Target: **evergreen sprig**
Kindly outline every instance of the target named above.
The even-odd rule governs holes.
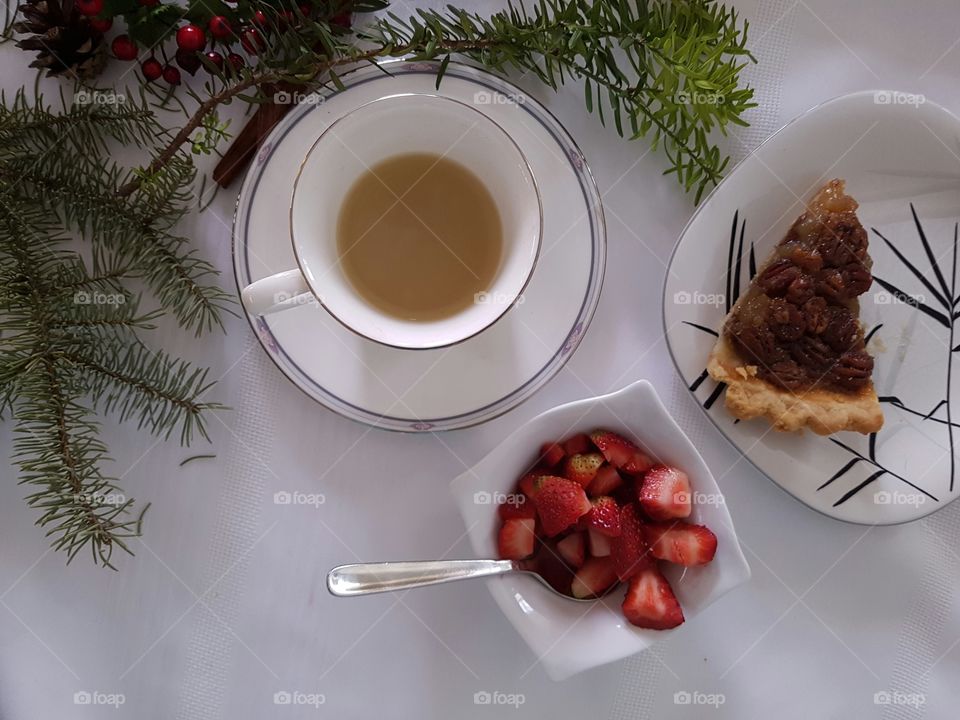
[[[571,81],[582,84],[585,104],[604,124],[611,123],[619,134],[634,138],[645,137],[668,157],[668,170],[696,200],[721,177],[729,161],[716,145],[716,133],[725,133],[729,125],[746,125],[742,114],[752,106],[753,91],[741,84],[741,70],[753,59],[746,46],[748,28],[735,11],[713,0],[537,0],[529,4],[513,1],[507,9],[487,17],[450,6],[445,10],[420,10],[406,19],[391,12],[356,30],[360,43],[352,43],[342,30],[320,21],[306,22],[298,33],[272,33],[256,67],[216,75],[195,98],[199,107],[150,167],[161,167],[219,105],[237,96],[257,103],[270,98],[257,90],[288,82],[307,89],[340,86],[339,73],[360,62],[371,62],[390,57],[441,60],[440,79],[452,56],[467,56],[496,71],[530,73],[554,90]]]
[[[164,439],[176,433],[184,445],[198,435],[205,438],[204,413],[219,406],[201,399],[211,387],[207,371],[147,346],[141,338],[165,312],[173,314],[184,327],[199,333],[219,325],[229,296],[213,284],[215,268],[194,255],[174,228],[190,204],[194,170],[187,155],[180,153],[127,197],[116,191],[134,175],[107,159],[111,141],[153,149],[164,134],[144,100],[114,104],[73,104],[59,112],[20,93],[0,108],[0,397],[4,414],[14,421],[14,456],[21,482],[33,488],[27,504],[42,511],[37,523],[45,528],[54,548],[65,552],[69,561],[87,547],[97,563],[111,567],[114,548],[130,551],[126,540],[139,534],[144,508],[137,510],[104,469],[112,461],[100,437],[99,414],[131,421]],[[143,283],[161,305],[155,310],[141,310],[141,298],[130,287]]]
[[[695,190],[697,202],[706,188],[718,182],[728,162],[709,137],[714,128],[723,132],[729,124],[746,125],[741,114],[752,106],[752,90],[739,87],[740,71],[750,59],[746,46],[746,22],[740,28],[735,11],[715,2],[555,0],[539,0],[530,10],[520,2],[488,18],[450,6],[446,11],[419,10],[416,15],[405,20],[392,13],[377,22],[365,37],[386,48],[412,46],[422,49],[414,57],[427,59],[451,57],[444,48],[453,43],[470,48],[459,51],[495,70],[531,73],[555,90],[569,79],[581,81],[587,110],[596,113],[603,124],[611,119],[618,134],[636,138],[650,136],[654,148],[661,147],[671,164],[666,173],[674,173],[687,191]]]

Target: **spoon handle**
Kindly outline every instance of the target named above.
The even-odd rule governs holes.
[[[518,569],[517,564],[510,560],[459,560],[392,562],[349,564],[336,567],[329,572],[327,578],[328,589],[334,596],[345,596],[362,595],[427,586],[471,578],[503,574]]]

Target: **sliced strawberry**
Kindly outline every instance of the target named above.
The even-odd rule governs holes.
[[[533,519],[536,515],[536,510],[534,504],[530,499],[523,495],[517,495],[512,497],[498,506],[498,514],[501,520],[518,519]]]
[[[534,484],[535,488],[534,500],[545,534],[552,537],[576,523],[580,516],[588,512],[591,506],[582,487],[576,483],[564,478],[549,475],[538,478]]]
[[[622,580],[627,580],[640,571],[653,563],[643,532],[643,525],[633,504],[629,504],[621,508],[620,515],[621,534],[611,540],[611,554],[618,576]]]
[[[608,496],[595,498],[591,502],[591,510],[579,520],[579,526],[588,529],[594,529],[600,533],[609,537],[615,537],[620,535],[621,529],[620,508],[614,499]]]
[[[532,500],[535,496],[536,492],[536,480],[540,477],[550,473],[541,469],[536,469],[527,473],[521,477],[518,483],[518,487],[522,493]]]
[[[593,450],[589,436],[584,433],[580,433],[569,438],[561,444],[566,455],[573,455],[588,452]]]
[[[587,559],[582,567],[577,571],[572,582],[571,591],[574,597],[583,598],[602,595],[610,587],[617,582],[617,575],[612,562],[609,558],[599,557],[592,557]]]
[[[636,475],[644,472],[650,468],[653,464],[649,457],[633,443],[620,435],[611,431],[603,430],[595,430],[590,437],[593,443],[603,454],[606,459],[617,468],[631,475]]]
[[[556,466],[564,459],[565,455],[563,448],[558,443],[544,443],[541,447],[540,451],[539,462],[547,466],[552,467]]]
[[[540,575],[548,584],[562,594],[570,595],[571,590],[571,584],[575,570],[565,562],[559,554],[556,544],[550,540],[543,542],[542,547],[528,563],[534,571]]]
[[[641,484],[638,480],[638,499],[644,512],[653,520],[664,520],[689,517],[691,510],[691,496],[689,479],[683,471],[669,466],[659,465],[646,472]]]
[[[686,566],[703,565],[713,560],[717,547],[717,538],[707,527],[678,521],[670,523],[656,523],[645,525],[644,532],[653,557]]]
[[[630,623],[641,628],[656,629],[667,629],[676,627],[685,622],[682,609],[667,580],[655,565],[650,565],[642,570],[630,580],[627,592],[622,605],[623,613]]]
[[[597,557],[605,557],[610,556],[612,551],[611,546],[611,538],[595,529],[592,528],[587,531],[589,550],[590,555]]]
[[[562,472],[563,476],[577,483],[585,488],[589,485],[605,461],[603,457],[600,453],[592,452],[590,453],[583,453],[570,456],[565,461]]]
[[[578,532],[570,535],[559,541],[556,546],[559,554],[569,565],[575,568],[579,568],[583,565],[585,557],[585,549],[584,534]]]
[[[613,465],[604,464],[597,472],[587,489],[588,494],[594,497],[602,496],[611,494],[619,487],[623,484],[623,480],[619,473]]]
[[[534,533],[535,521],[531,518],[526,519],[518,518],[506,520],[501,527],[498,536],[498,548],[499,556],[503,559],[520,560],[533,554],[534,544]]]

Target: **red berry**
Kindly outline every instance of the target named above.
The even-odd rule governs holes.
[[[253,14],[252,18],[252,22],[256,25],[264,29],[268,28],[271,24],[269,18],[265,12],[261,10],[256,10]]]
[[[227,59],[230,64],[235,72],[239,72],[245,65],[245,61],[243,57],[236,53],[230,53],[227,55]]]
[[[193,24],[188,24],[178,29],[176,35],[176,42],[179,48],[186,51],[199,51],[206,45],[206,36],[202,28]]]
[[[248,54],[256,54],[265,48],[265,43],[261,34],[256,28],[248,28],[241,34],[241,45]]]
[[[133,60],[138,56],[138,47],[128,35],[123,34],[118,36],[112,41],[111,46],[112,51],[115,57],[119,59],[128,61]]]
[[[154,81],[160,78],[163,72],[163,67],[159,61],[153,57],[144,61],[141,66],[141,70],[144,76],[147,81]]]
[[[87,16],[96,16],[102,12],[104,4],[103,0],[76,0],[75,5],[80,14]]]
[[[171,85],[178,85],[181,81],[181,74],[179,70],[172,66],[168,65],[163,68],[162,75],[164,80]]]
[[[138,0],[140,5],[146,7],[153,7],[159,4],[160,0]]]
[[[330,18],[329,24],[346,29],[350,28],[352,24],[352,14],[349,12],[344,12]]]
[[[90,27],[97,32],[103,34],[109,31],[113,24],[113,20],[110,18],[103,19],[97,18],[91,18],[89,22]]]
[[[298,5],[298,9],[301,15],[305,17],[309,17],[312,13],[313,9],[312,5],[304,3]]]
[[[225,16],[218,15],[211,18],[208,24],[208,28],[212,36],[217,39],[225,39],[229,37],[233,34],[233,30],[229,21]]]
[[[208,51],[204,56],[210,64],[211,63],[217,71],[222,71],[224,66],[224,58],[219,52],[213,51]]]
[[[202,65],[199,55],[194,51],[186,51],[179,48],[175,55],[175,59],[178,66],[193,76]]]

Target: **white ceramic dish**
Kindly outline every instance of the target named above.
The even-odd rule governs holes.
[[[260,280],[243,290],[241,297],[247,313],[267,314],[262,308],[291,309],[313,298],[347,327],[365,338],[398,348],[425,349],[449,346],[480,333],[507,312],[521,295],[535,267],[541,243],[542,209],[536,182],[522,152],[506,132],[473,105],[434,94],[399,93],[368,102],[334,121],[317,139],[302,162],[291,194],[290,217],[292,248],[301,272],[286,271]],[[503,233],[503,258],[492,285],[483,291],[498,302],[476,302],[451,317],[429,322],[408,321],[381,311],[358,295],[340,261],[336,240],[340,207],[357,180],[384,159],[407,153],[424,153],[442,157],[469,168],[490,192],[500,216]]]
[[[960,494],[953,449],[958,425],[950,406],[960,391],[951,368],[960,337],[955,331],[960,290],[956,286],[956,225],[960,215],[960,119],[923,97],[887,91],[870,91],[844,96],[820,105],[791,122],[748,157],[705,200],[680,237],[669,266],[664,287],[664,325],[669,348],[680,375],[716,425],[743,454],[787,492],[814,509],[841,520],[870,524],[891,524],[913,520],[937,510]],[[875,284],[860,300],[862,321],[871,338],[867,348],[876,359],[874,379],[885,412],[884,428],[872,436],[841,432],[831,437],[773,432],[765,421],[735,422],[724,409],[723,388],[706,377],[705,362],[730,305],[802,210],[802,205],[823,182],[835,177],[847,180],[847,190],[860,204],[858,215],[869,234]]]
[[[361,105],[397,93],[432,93],[469,103],[503,128],[521,149],[540,188],[544,227],[536,267],[521,297],[496,323],[472,338],[446,348],[414,351],[388,347],[353,334],[315,301],[265,317],[248,317],[263,347],[282,372],[309,396],[344,416],[380,428],[410,432],[447,430],[471,426],[500,416],[528,398],[558,372],[576,349],[593,317],[602,284],[606,244],[603,214],[599,193],[581,153],[561,125],[541,105],[504,80],[473,67],[451,62],[437,91],[435,63],[393,62],[384,69],[368,66],[342,77],[345,90],[299,104],[274,130],[244,180],[234,220],[234,267],[239,288],[297,264],[289,240],[288,207],[298,166],[315,140],[332,122]]]
[[[713,563],[697,569],[667,568],[666,572],[688,621],[726,592],[750,579],[750,570],[742,553],[720,490],[697,450],[670,416],[648,381],[641,380],[613,393],[560,405],[531,419],[450,486],[469,531],[470,542],[477,557],[495,557],[498,523],[496,504],[498,494],[511,493],[519,476],[530,466],[541,443],[597,428],[607,428],[638,440],[654,459],[683,468],[690,478],[694,502],[692,521],[709,526],[718,537],[718,551]],[[559,597],[530,576],[512,575],[486,581],[498,605],[532,650],[550,677],[558,681],[587,669],[640,652],[670,632],[683,632],[683,625],[672,631],[639,630],[624,619],[620,607],[624,592],[620,588],[589,606]]]

